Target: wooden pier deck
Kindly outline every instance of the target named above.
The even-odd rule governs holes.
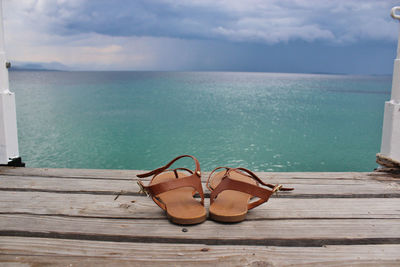
[[[269,183],[280,183],[295,187],[295,191],[280,194],[249,213],[246,221],[235,224],[223,224],[210,221],[194,226],[179,226],[170,223],[161,210],[149,199],[137,193],[139,189],[135,181],[138,171],[116,170],[35,169],[0,167],[0,265],[25,266],[51,265],[70,266],[94,265],[145,266],[165,265],[180,266],[199,266],[210,264],[229,266],[285,266],[289,265],[360,266],[400,266],[400,175],[380,173],[257,173]]]

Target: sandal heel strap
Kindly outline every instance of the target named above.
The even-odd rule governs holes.
[[[136,176],[140,178],[143,178],[158,174],[162,172],[167,169],[164,165],[163,167],[158,168],[149,172],[141,174],[137,174]]]
[[[193,159],[195,163],[195,173],[199,175],[199,177],[201,173],[200,170],[200,165],[198,161],[194,156],[188,155],[182,155],[177,157],[172,160],[167,164],[166,165],[151,171],[146,173],[135,175],[140,178],[148,177],[154,175],[156,175],[166,170],[175,162],[180,159],[185,157],[189,157]]]
[[[148,197],[152,197],[153,201],[160,207],[165,210],[165,205],[157,199],[157,196],[165,192],[176,189],[184,187],[190,187],[200,194],[201,199],[200,203],[204,206],[204,198],[205,200],[204,193],[202,188],[201,179],[195,174],[189,176],[169,181],[146,186],[140,181],[138,181],[138,186],[139,184],[140,189],[139,193],[145,193]]]
[[[162,193],[179,188],[186,187],[191,187],[197,190],[201,190],[201,180],[195,175],[191,175],[189,176],[165,182],[155,184],[147,186],[144,186],[145,190],[152,196],[156,196]]]
[[[239,168],[221,167],[217,167],[211,172],[208,178],[206,183],[206,187],[211,191],[215,190],[214,189],[210,184],[210,182],[212,179],[212,177],[213,173],[220,169],[226,169],[226,175],[231,171],[235,171],[247,176],[251,178],[261,184],[270,188],[274,190],[277,185],[265,183],[255,174],[249,170],[244,168]],[[278,191],[291,191],[295,189],[293,188],[292,188],[280,186]],[[243,172],[241,172],[237,171],[239,170]]]
[[[210,184],[211,178],[213,174],[214,173],[218,170],[223,169],[227,170],[226,171],[225,175],[227,173],[230,168],[229,167],[225,167],[221,166],[222,167],[218,167],[211,171],[211,173],[210,173],[208,178],[206,182],[206,187],[211,191],[215,190],[213,189],[215,188],[212,188]]]
[[[277,185],[269,184],[264,182],[255,174],[251,171],[247,169],[243,168],[233,168],[235,169],[230,169],[229,172],[231,171],[235,171],[239,170],[248,174],[248,176],[255,180],[261,184],[268,187],[272,189],[275,189]],[[293,188],[283,187],[282,184],[279,188],[279,191],[291,191],[295,189]]]
[[[246,193],[250,195],[255,196],[266,201],[273,193],[273,191],[262,187],[245,182],[240,181],[232,179],[226,176],[226,177],[222,179],[220,183],[211,193],[210,197],[210,201],[213,202],[215,198],[216,198],[218,194],[226,190],[232,190],[241,192]]]
[[[252,202],[248,203],[248,210],[252,209],[262,204],[268,200],[272,194],[278,191],[289,191],[294,190],[294,188],[284,187],[280,184],[276,185],[265,183],[257,176],[252,172],[244,168],[236,168],[218,167],[211,173],[207,182],[207,187],[211,190],[210,199],[210,204],[212,204],[219,194],[223,191],[228,190],[232,190],[242,192],[259,198],[259,200]],[[215,171],[222,168],[228,169],[220,182],[215,189],[209,186],[209,182],[212,175]],[[250,183],[235,180],[230,178],[230,172],[237,172],[247,176],[251,178],[257,182],[256,186]],[[265,186],[269,188],[264,188],[258,185],[260,184]]]
[[[148,196],[151,196],[154,201],[160,207],[165,210],[165,205],[157,199],[158,195],[164,192],[183,187],[192,187],[198,192],[201,197],[201,203],[204,207],[204,193],[202,189],[200,165],[198,161],[194,156],[188,155],[182,155],[177,157],[172,160],[166,165],[149,172],[136,175],[140,178],[148,177],[154,175],[148,186],[146,186],[140,181],[137,182],[140,188],[139,193],[144,193]],[[183,170],[188,172],[192,175],[186,176],[181,178],[168,181],[154,184],[151,183],[157,175],[163,172],[168,171],[174,171],[176,178],[177,178],[177,170]],[[171,165],[178,160],[185,157],[189,157],[193,159],[195,163],[195,171],[185,168],[177,168],[173,170],[167,170]]]

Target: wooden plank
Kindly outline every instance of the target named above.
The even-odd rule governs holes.
[[[279,220],[245,221],[238,224],[222,225],[211,220],[195,226],[185,227],[188,231],[183,231],[181,226],[174,225],[165,220],[111,219],[49,216],[27,215],[23,214],[15,215],[1,214],[0,219],[0,235],[7,236],[53,237],[71,239],[111,241],[120,241],[157,243],[200,243],[213,245],[217,244],[236,245],[268,245],[291,246],[305,246],[373,244],[400,244],[400,219],[343,219]]]
[[[121,192],[137,193],[139,190],[137,183],[133,180],[118,180],[96,179],[66,178],[40,177],[35,177],[23,176],[19,177],[5,176],[0,176],[0,190],[25,191],[38,191],[47,192],[45,191],[54,192],[61,192],[68,193],[68,192],[101,194],[117,194]]]
[[[26,168],[4,167],[0,167],[0,175],[28,176],[56,177],[88,178],[107,179],[120,179],[131,180],[131,177],[136,177],[137,174],[145,172],[138,170],[120,170],[98,169],[78,169],[56,168]]]
[[[154,203],[151,199],[140,196],[127,196],[121,195],[116,200],[114,195],[74,194],[51,193],[41,192],[17,192],[5,191],[0,194],[0,213],[20,213],[44,215],[80,216],[114,218],[165,219],[164,213]],[[273,219],[295,219],[354,218],[385,218],[400,219],[400,198],[387,198],[373,199],[363,198],[359,199],[345,198],[331,199],[331,198],[315,200],[316,199],[288,198],[275,198],[266,203],[249,212],[247,219],[250,220]],[[206,199],[206,207],[210,202]]]
[[[115,195],[122,191],[134,195],[140,190],[135,180],[84,179],[78,178],[33,177],[27,176],[8,176],[2,175],[0,178],[0,191],[32,191],[47,192],[76,193],[108,194]],[[376,197],[400,197],[400,185],[395,182],[383,182],[372,180],[356,180],[351,182],[347,181],[342,183],[326,183],[325,179],[308,179],[309,184],[303,183],[296,183],[297,179],[285,184],[287,186],[292,186],[296,189],[292,192],[279,192],[282,197]],[[204,184],[205,193],[209,193]]]
[[[0,175],[27,176],[58,177],[86,178],[107,179],[115,179],[130,180],[140,173],[147,172],[140,170],[119,170],[97,169],[74,169],[52,168],[26,168],[4,167],[0,167]],[[400,177],[400,174],[393,174],[381,172],[254,172],[259,176],[267,180],[271,179],[286,182],[282,179],[298,180],[307,179],[318,179],[323,178],[327,180],[362,180],[366,179],[369,180],[374,179],[399,181]],[[203,171],[202,180],[205,182],[210,172]]]
[[[119,242],[107,242],[76,240],[39,238],[7,237],[0,237],[0,261],[4,264],[37,265],[66,266],[76,265],[81,266],[107,265],[130,266],[202,266],[209,264],[220,266],[287,266],[291,265],[314,266],[341,266],[345,265],[360,266],[398,266],[400,262],[400,245],[365,245],[310,247],[295,247],[227,246],[223,245],[217,246],[197,244],[188,245],[184,244],[150,244]]]
[[[382,182],[393,182],[399,184],[400,180],[396,178],[384,176],[372,176],[368,179],[342,179],[338,177],[334,178],[328,177],[307,178],[289,177],[280,177],[264,175],[259,176],[266,182],[275,184],[278,183],[305,184],[335,185],[338,184],[343,185],[364,184]],[[53,179],[60,179],[67,180],[65,179],[96,180],[107,180],[112,181],[116,180],[129,181],[148,181],[152,178],[148,178],[138,179],[135,175],[127,176],[119,178],[115,177],[108,178],[104,177],[81,177],[77,176],[73,177],[53,176],[24,175],[0,174],[0,177],[3,177],[11,179],[21,179],[28,178],[41,179],[39,178],[46,179],[50,178]],[[207,179],[202,179],[204,184]]]

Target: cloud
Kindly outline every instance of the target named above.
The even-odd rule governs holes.
[[[396,1],[360,0],[245,0],[112,0],[4,0],[6,52],[10,59],[22,62],[60,62],[75,69],[110,70],[211,70],[318,71],[329,71],[346,72],[345,68],[339,64],[334,68],[326,64],[338,54],[346,55],[351,60],[350,51],[364,51],[376,53],[385,53],[385,59],[379,64],[373,64],[363,60],[363,65],[375,65],[378,73],[387,73],[392,66],[390,50],[387,45],[392,46],[397,38],[396,29],[397,24],[389,15],[391,7],[395,5]],[[372,43],[378,44],[371,50],[360,48]],[[308,47],[301,52],[297,47],[305,42]],[[350,71],[355,73],[361,72],[354,63]],[[383,62],[390,62],[385,68]],[[305,67],[305,59],[310,66]],[[328,60],[327,54],[333,56]],[[321,63],[321,58],[327,60]]]
[[[108,36],[136,36],[218,40],[273,43],[286,42],[293,40],[304,40],[309,42],[320,40],[338,43],[354,42],[362,39],[373,40],[393,40],[393,30],[395,25],[389,15],[390,8],[395,5],[396,1],[321,0],[317,1],[307,0],[229,0],[202,1],[148,0],[139,0],[135,1],[123,0],[112,1],[106,0],[89,1],[79,0],[60,1],[48,0],[15,0],[7,3],[9,12],[13,12],[28,25],[33,25],[45,32],[55,35],[78,35],[84,33],[95,33]]]

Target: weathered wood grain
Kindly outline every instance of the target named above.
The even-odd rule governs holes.
[[[203,266],[207,264],[212,264],[218,266],[290,266],[294,265],[311,266],[341,266],[345,265],[358,266],[398,266],[400,262],[400,245],[355,245],[349,246],[299,247],[228,246],[224,245],[218,246],[196,244],[191,245],[181,244],[150,244],[119,242],[107,242],[59,239],[14,237],[0,237],[0,262],[18,264],[22,266],[31,265],[41,265],[64,266],[77,265],[82,266],[107,265],[130,266],[163,266],[167,265],[180,266]]]
[[[83,265],[90,266],[97,265],[145,266],[170,265],[179,266],[212,264],[227,266],[259,266],[312,265],[341,266],[348,263],[353,266],[400,265],[400,175],[381,173],[256,173],[269,183],[280,183],[297,188],[293,192],[280,194],[279,198],[272,198],[268,203],[249,212],[247,220],[237,224],[224,224],[208,221],[200,225],[183,227],[169,223],[163,212],[149,199],[137,194],[136,175],[142,171],[126,170],[37,169],[0,167],[0,265]],[[204,172],[203,181],[208,176]]]
[[[4,167],[0,167],[0,175],[27,176],[53,177],[76,178],[116,179],[129,180],[136,177],[137,174],[147,172],[140,170],[118,170],[96,169],[74,169],[52,168],[26,168]],[[364,179],[371,180],[369,179],[392,180],[399,181],[400,177],[400,174],[392,174],[381,172],[255,172],[256,174],[265,179],[311,179],[320,178],[336,180],[357,180]],[[208,178],[209,172],[203,172],[202,179],[204,182]]]
[[[0,235],[7,236],[14,236],[51,237],[73,239],[84,239],[108,241],[114,241],[174,243],[185,243],[261,245],[308,246],[317,246],[333,244],[400,244],[400,219],[335,219],[289,220],[285,219],[279,220],[245,221],[238,224],[224,224],[208,221],[196,226],[186,227],[188,231],[184,232],[180,226],[174,225],[165,220],[140,220],[68,217],[28,215],[23,214],[15,215],[1,214],[0,219]]]
[[[136,183],[136,174],[143,171],[127,170],[94,170],[72,169],[43,169],[21,168],[0,167],[0,190],[30,191],[49,192],[57,192],[66,193],[75,192],[99,194],[116,194],[119,192],[124,191],[129,194],[134,195],[139,189]],[[276,184],[281,183],[286,185],[295,187],[295,191],[288,193],[281,193],[283,197],[400,197],[400,180],[396,175],[383,173],[361,173],[349,172],[327,173],[267,173],[259,172],[258,175],[270,183]],[[207,177],[207,173],[203,173],[203,180]]]
[[[29,176],[14,176],[0,175],[0,191],[28,191],[49,192],[72,193],[86,193],[115,195],[122,191],[129,195],[134,195],[140,190],[135,180],[119,180],[74,178],[41,177]],[[299,184],[297,180],[291,180],[284,184],[287,186],[296,188],[291,192],[280,192],[281,197],[400,197],[400,186],[396,181],[384,182],[373,180],[362,179],[353,181],[349,180],[333,182],[314,178],[316,179],[303,179]],[[208,194],[209,192],[203,183],[204,190]],[[268,181],[274,183],[279,181]]]
[[[5,167],[0,167],[0,175],[28,176],[54,177],[88,178],[105,179],[121,179],[130,180],[130,177],[136,177],[136,175],[144,172],[139,170],[120,170],[98,169],[77,169],[55,168],[27,168]]]
[[[164,213],[151,199],[141,196],[126,196],[122,195],[117,198],[113,195],[74,194],[70,194],[39,192],[17,192],[5,191],[0,193],[0,213],[19,213],[43,215],[82,216],[92,217],[144,219],[165,219]],[[330,218],[334,219],[347,218],[367,218],[372,219],[383,218],[400,219],[400,198],[364,198],[360,199],[346,198],[338,198],[334,199],[328,198],[316,199],[288,198],[272,198],[268,203],[264,204],[249,212],[247,220],[276,219],[322,219]],[[210,201],[206,200],[206,208]]]
[[[23,191],[30,191],[28,190],[47,192],[63,192],[70,193],[77,192],[99,194],[116,194],[122,191],[132,193],[138,193],[139,188],[136,182],[132,180],[118,180],[96,179],[66,178],[42,177],[34,177],[24,176],[20,177],[0,176],[0,190]]]

